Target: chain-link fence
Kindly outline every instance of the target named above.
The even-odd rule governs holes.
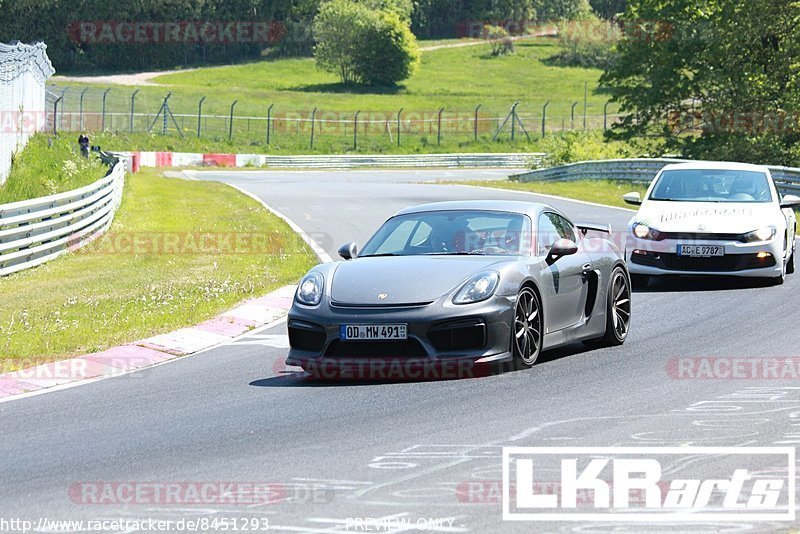
[[[33,133],[47,127],[47,117],[45,105],[45,81],[55,72],[46,54],[46,47],[42,42],[31,45],[19,44],[9,45],[0,43],[0,185],[4,182],[10,170],[12,155],[24,145]]]
[[[579,102],[521,103],[476,102],[474,107],[455,109],[445,107],[425,110],[406,108],[389,111],[356,110],[336,111],[321,107],[304,109],[279,103],[261,103],[223,99],[217,94],[202,96],[134,89],[64,86],[50,86],[51,102],[57,110],[56,130],[63,132],[92,132],[143,133],[182,137],[187,140],[233,141],[237,144],[287,149],[305,152],[385,150],[391,146],[434,147],[438,145],[467,144],[476,140],[498,139],[524,141],[563,131],[596,130],[610,126],[619,115],[607,104]]]

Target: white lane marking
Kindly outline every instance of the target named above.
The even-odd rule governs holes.
[[[287,335],[257,335],[244,338],[233,343],[235,345],[257,345],[281,349],[286,349],[290,348],[289,340]]]
[[[263,206],[268,211],[282,220],[296,233],[300,236],[303,240],[313,251],[323,263],[328,263],[333,262],[332,257],[303,230],[292,220],[277,210],[271,207],[263,200],[254,194],[249,192],[238,186],[226,182],[222,182],[254,200]]]

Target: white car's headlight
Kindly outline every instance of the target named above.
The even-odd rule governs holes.
[[[308,274],[303,278],[298,286],[295,297],[296,301],[302,304],[313,306],[318,305],[321,301],[323,292],[324,282],[323,276],[317,272],[313,272]]]
[[[635,236],[641,239],[656,240],[660,240],[661,235],[659,231],[651,228],[647,224],[641,223],[634,223],[632,230]]]
[[[492,271],[486,271],[478,274],[469,279],[461,288],[452,299],[454,304],[467,304],[479,302],[487,299],[493,295],[499,283],[499,273]]]
[[[775,236],[776,232],[776,226],[765,226],[754,231],[744,234],[743,238],[745,242],[753,242],[766,241],[770,240]]]

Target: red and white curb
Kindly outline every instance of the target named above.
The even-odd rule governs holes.
[[[0,375],[0,402],[74,386],[102,379],[126,374],[225,344],[258,328],[266,326],[286,316],[290,307],[296,285],[283,287],[265,296],[248,300],[223,314],[192,327],[184,328],[99,352],[80,356]]]

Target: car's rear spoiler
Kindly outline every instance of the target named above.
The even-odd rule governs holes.
[[[589,231],[596,231],[606,233],[610,235],[612,234],[612,230],[611,226],[607,224],[591,223],[577,223],[576,225],[581,232],[585,235]]]

